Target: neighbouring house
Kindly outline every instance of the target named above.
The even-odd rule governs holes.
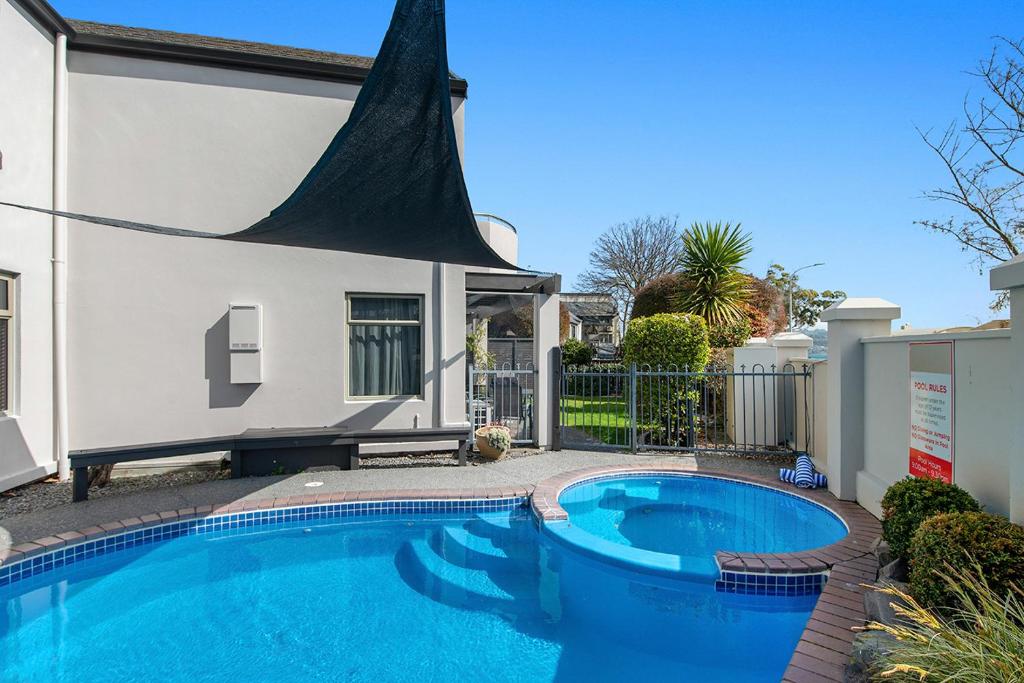
[[[610,358],[615,356],[621,340],[621,319],[617,305],[611,295],[600,293],[561,293],[561,300],[570,312],[570,337],[589,343],[594,347],[597,358]]]
[[[536,386],[549,386],[549,352],[558,345],[559,276],[301,248],[164,236],[111,228],[0,207],[0,491],[59,471],[66,475],[67,451],[236,433],[249,428],[345,425],[359,428],[468,427],[465,349],[467,298],[478,294],[522,296],[534,306]],[[349,113],[373,60],[365,57],[64,19],[42,0],[0,0],[0,200],[170,226],[184,226],[225,233],[254,223],[287,197],[318,159]],[[484,214],[477,219],[480,233],[493,250],[514,265],[519,235],[503,220]],[[468,84],[451,77],[453,117],[460,153],[463,148]],[[539,392],[530,440],[543,447],[550,442],[548,392]],[[251,340],[231,339],[247,323]]]

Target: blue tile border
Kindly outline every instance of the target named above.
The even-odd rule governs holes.
[[[723,571],[715,584],[716,591],[753,595],[784,596],[797,596],[817,594],[821,593],[827,579],[827,573],[799,574],[742,573],[727,571]]]
[[[389,515],[510,511],[528,506],[529,497],[515,496],[509,498],[388,500],[314,504],[218,514],[151,526],[69,545],[7,565],[0,566],[0,588],[38,575],[93,558],[140,546],[167,541],[178,537],[210,534],[291,522]]]

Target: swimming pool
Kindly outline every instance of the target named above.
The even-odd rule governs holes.
[[[715,558],[718,551],[745,553],[790,553],[824,547],[839,541],[847,535],[847,526],[831,511],[802,497],[760,485],[714,477],[665,472],[617,474],[582,481],[563,489],[557,500],[568,514],[568,522],[547,525],[553,536],[575,548],[622,564],[713,580],[720,572]]]
[[[319,506],[217,517],[151,530],[156,537],[124,535],[129,541],[112,539],[107,552],[0,586],[0,676],[2,680],[263,681],[316,680],[377,681],[470,680],[697,680],[772,681],[780,679],[817,596],[788,597],[727,594],[716,590],[712,582],[668,580],[595,562],[545,538],[520,499],[507,501],[461,501],[456,512],[443,500],[434,505],[374,504]]]

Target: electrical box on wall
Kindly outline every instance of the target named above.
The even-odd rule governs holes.
[[[262,382],[262,306],[258,304],[229,304],[229,334],[230,380],[231,384],[253,384]]]

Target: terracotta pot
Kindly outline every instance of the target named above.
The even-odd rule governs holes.
[[[492,425],[479,428],[475,432],[476,439],[475,440],[477,451],[484,457],[493,460],[497,460],[503,457],[507,452],[507,450],[499,450],[492,447],[489,443],[486,435],[489,430],[497,428],[503,429],[511,436],[511,430],[507,427],[496,425]]]

